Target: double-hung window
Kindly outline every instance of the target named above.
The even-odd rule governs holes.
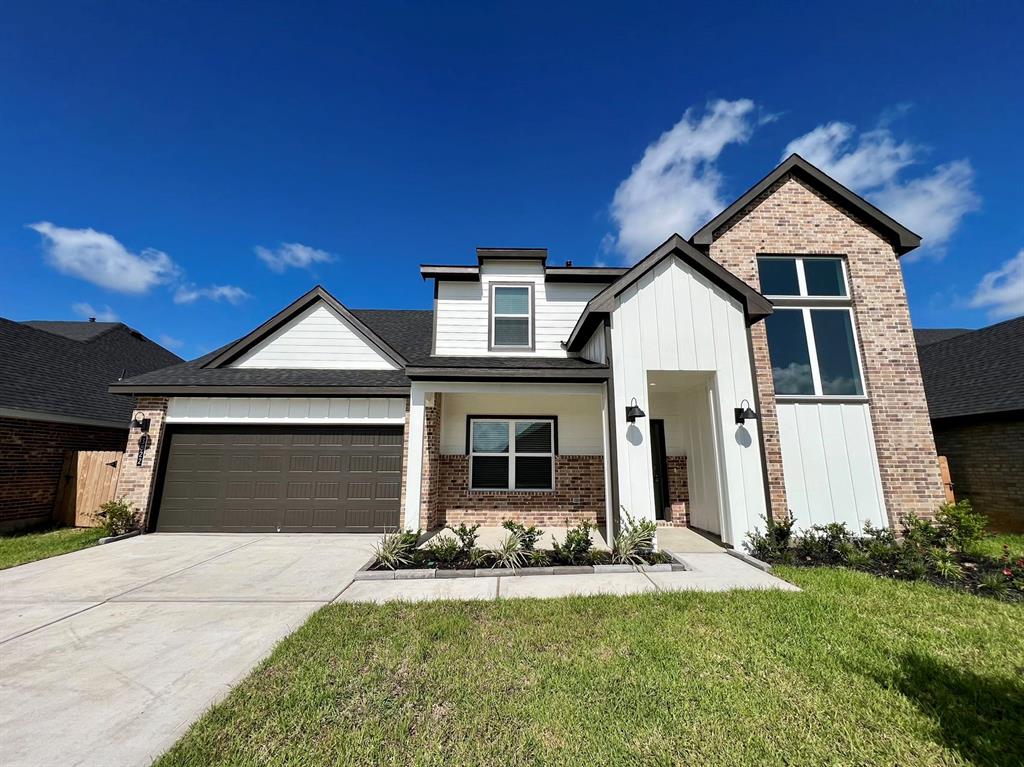
[[[470,417],[469,422],[470,488],[474,490],[551,490],[554,486],[555,418],[502,418]]]
[[[765,319],[776,396],[863,396],[865,392],[862,377],[852,313],[845,262],[842,258],[814,256],[758,256],[758,266],[762,291],[775,305],[774,313]]]
[[[531,349],[533,332],[532,321],[532,285],[491,285],[490,319],[491,325],[490,329],[491,347],[502,349]]]

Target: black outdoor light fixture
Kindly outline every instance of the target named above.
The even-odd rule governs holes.
[[[144,433],[148,433],[150,428],[151,418],[145,417],[143,412],[139,411],[134,414],[131,425],[140,429]]]
[[[631,404],[626,406],[626,418],[627,422],[631,423],[635,422],[638,418],[642,418],[646,417],[646,413],[638,406],[636,398],[634,397],[631,402]]]
[[[750,407],[749,401],[745,399],[741,401],[740,406],[734,409],[735,418],[736,424],[743,425],[746,420],[755,420],[758,418],[758,414]]]

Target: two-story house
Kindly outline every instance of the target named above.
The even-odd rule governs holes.
[[[149,531],[374,531],[513,519],[544,525],[591,519],[612,535],[623,513],[703,529],[736,547],[769,514],[781,517],[790,509],[801,526],[838,521],[852,527],[893,525],[901,514],[930,515],[944,498],[898,258],[919,245],[919,237],[797,156],[793,155],[688,240],[674,234],[632,269],[553,265],[544,249],[477,249],[475,263],[420,266],[434,290],[434,311],[351,310],[318,286],[245,337],[197,360],[121,381],[110,389],[137,397],[137,411],[119,491],[144,511]]]

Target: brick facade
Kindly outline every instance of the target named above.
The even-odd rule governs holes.
[[[555,457],[555,490],[548,492],[469,491],[469,458],[465,455],[443,455],[438,456],[437,518],[439,524],[478,523],[484,525],[498,525],[507,518],[529,525],[560,526],[588,520],[603,525],[605,514],[603,455],[561,455]]]
[[[158,461],[162,448],[168,402],[168,397],[140,397],[136,399],[135,412],[143,412],[151,421],[149,432],[150,443],[144,454],[142,466],[136,466],[139,439],[142,434],[138,427],[132,427],[129,432],[125,452],[125,460],[119,476],[115,497],[127,500],[140,514],[143,530],[147,529],[153,497]]]
[[[670,455],[666,457],[668,472],[669,501],[671,509],[671,521],[660,521],[659,524],[675,526],[685,526],[689,525],[688,504],[689,500],[688,491],[687,460],[685,456],[676,456]]]
[[[944,498],[901,270],[893,247],[873,229],[844,211],[798,179],[788,176],[762,194],[718,231],[709,255],[754,288],[760,286],[756,261],[758,254],[834,254],[846,257],[850,282],[854,319],[859,340],[882,485],[890,521],[894,526],[901,515],[931,516]],[[751,327],[751,339],[759,394],[762,431],[772,513],[777,519],[786,515],[787,510],[776,404],[764,322]]]
[[[936,443],[939,453],[948,459],[953,490],[957,499],[969,499],[977,511],[988,516],[992,528],[997,531],[1024,533],[1024,413],[940,420],[933,423]]]
[[[52,521],[55,501],[65,454],[70,451],[118,451],[123,450],[126,430],[122,428],[111,428],[0,417],[0,531],[9,531],[47,524]]]

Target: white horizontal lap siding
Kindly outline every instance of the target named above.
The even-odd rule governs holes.
[[[606,364],[607,358],[606,352],[605,325],[601,324],[594,332],[584,346],[581,352],[581,357],[594,363]]]
[[[341,398],[319,397],[304,398],[284,397],[174,397],[169,400],[167,423],[267,425],[403,425],[405,418],[405,400],[401,398]]]
[[[483,263],[479,282],[439,281],[435,317],[435,354],[441,356],[530,356],[563,357],[567,356],[561,345],[568,337],[587,303],[602,286],[595,284],[546,283],[540,262],[532,261]],[[533,286],[535,351],[488,350],[491,283],[521,283]]]
[[[464,454],[466,446],[466,420],[468,416],[522,416],[557,416],[557,432],[558,452],[562,455],[603,455],[603,426],[601,418],[600,388],[593,395],[573,395],[459,394],[447,393],[443,395],[441,414],[441,452],[445,454]]]
[[[804,403],[782,402],[777,405],[781,446],[787,498],[798,528],[805,529],[815,524],[844,523],[853,531],[862,532],[866,522],[876,527],[888,526],[868,403]]]
[[[747,335],[742,305],[730,295],[676,258],[664,260],[619,297],[612,321],[612,351],[616,415],[620,420],[618,435],[620,503],[634,516],[654,518],[654,505],[648,417],[628,426],[622,420],[625,407],[634,399],[649,414],[647,371],[706,371],[714,374],[711,394],[716,416],[715,437],[726,526],[720,531],[725,542],[740,546],[747,532],[761,525],[766,509],[757,424],[749,421],[744,428],[734,425],[733,410],[742,399],[754,400]]]
[[[353,328],[349,322],[324,303],[318,303],[288,323],[230,365],[234,367],[251,368],[344,369],[363,370],[376,370],[397,369],[396,365]]]

